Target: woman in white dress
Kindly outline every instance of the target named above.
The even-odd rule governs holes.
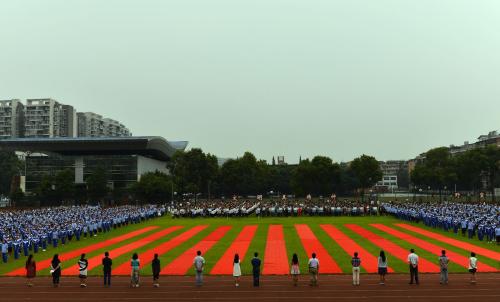
[[[235,279],[235,287],[239,287],[239,282],[241,275],[240,259],[238,254],[235,254],[233,264],[233,276]]]

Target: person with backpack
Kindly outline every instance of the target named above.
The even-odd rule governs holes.
[[[316,254],[314,253],[312,253],[312,257],[309,259],[308,263],[309,271],[311,278],[310,286],[318,286],[319,265],[319,261],[316,257]]]
[[[78,262],[79,271],[80,287],[85,288],[83,287],[87,287],[86,278],[87,280],[87,276],[88,260],[84,257],[87,256],[83,253],[81,256],[81,257]]]
[[[441,256],[439,257],[440,277],[440,284],[447,285],[448,283],[448,267],[449,259],[446,255],[446,251],[444,250],[441,251]]]
[[[131,287],[135,287],[135,288],[139,287],[140,267],[140,261],[137,253],[134,253],[131,260]]]
[[[203,282],[203,271],[205,263],[205,259],[201,256],[201,251],[197,251],[196,256],[193,261],[194,268],[196,277],[195,276],[196,286],[202,286]]]
[[[155,287],[159,287],[159,277],[161,269],[161,266],[160,261],[158,257],[158,254],[154,254],[154,259],[152,260],[152,264],[153,282],[153,286]]]

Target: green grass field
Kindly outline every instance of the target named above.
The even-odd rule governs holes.
[[[307,271],[307,260],[310,255],[306,255],[305,250],[294,226],[296,224],[307,224],[341,269],[343,273],[351,273],[351,267],[350,262],[351,256],[320,227],[321,224],[332,224],[349,237],[373,255],[378,256],[380,248],[361,236],[347,228],[344,224],[356,224],[389,240],[407,250],[414,247],[421,258],[437,263],[438,255],[431,253],[370,226],[371,223],[380,223],[388,226],[467,257],[470,252],[460,248],[405,230],[394,225],[403,221],[384,216],[372,216],[370,217],[291,217],[241,218],[173,219],[169,217],[164,217],[133,225],[129,225],[95,237],[82,239],[78,242],[74,240],[68,244],[55,249],[49,247],[47,251],[35,254],[35,261],[40,261],[50,257],[55,253],[63,254],[68,251],[85,248],[85,247],[150,225],[159,226],[159,228],[145,233],[115,245],[93,251],[87,254],[88,258],[101,255],[106,251],[110,251],[115,267],[123,263],[128,262],[132,253],[128,253],[114,258],[112,250],[138,240],[169,226],[183,226],[185,227],[153,242],[149,242],[135,250],[139,255],[184,232],[193,226],[205,224],[209,226],[186,241],[161,256],[162,267],[168,264],[220,226],[228,225],[233,227],[203,255],[207,262],[206,271],[209,272],[238,235],[242,228],[247,225],[258,225],[256,233],[250,244],[245,260],[242,264],[242,274],[249,274],[251,270],[250,259],[253,252],[259,252],[261,260],[265,258],[265,249],[269,224],[283,225],[286,247],[289,259],[293,253],[298,253],[303,273]],[[475,239],[469,240],[459,235],[437,229],[428,228],[420,224],[412,224],[428,230],[467,242],[493,251],[500,252],[500,246]],[[24,266],[25,257],[21,256],[17,261],[10,257],[8,264],[0,263],[0,276]],[[388,253],[389,266],[397,273],[406,273],[408,269],[405,262]],[[480,263],[491,266],[500,270],[500,259],[492,259],[478,255]],[[465,268],[455,263],[451,263],[449,268],[450,272],[466,272]],[[63,269],[76,265],[77,258],[62,262]],[[90,270],[89,275],[101,275],[101,266]],[[151,274],[151,267],[147,265],[142,268],[142,274]],[[49,269],[44,269],[38,272],[39,275],[49,275]],[[186,274],[192,274],[191,270]]]

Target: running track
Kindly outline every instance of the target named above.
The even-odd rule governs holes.
[[[376,245],[380,248],[391,254],[401,260],[407,263],[407,256],[410,252],[395,244],[389,240],[382,237],[355,224],[346,224],[345,226],[371,242]],[[432,263],[425,259],[421,258],[419,260],[419,272],[439,272],[439,268],[436,264]]]
[[[332,258],[324,247],[311,230],[309,226],[304,224],[296,224],[295,226],[297,233],[308,256],[309,256],[313,253],[316,253],[317,257],[320,261],[320,273],[342,273],[342,271],[335,261]]]
[[[353,240],[340,231],[335,226],[331,225],[327,225],[323,224],[325,225],[320,225],[323,230],[345,251],[350,255],[352,255],[357,252],[362,261],[361,266],[369,273],[376,273],[378,270],[378,259],[359,245]],[[389,266],[388,271],[390,272],[394,272]]]
[[[202,255],[212,248],[219,240],[223,238],[226,233],[233,227],[229,226],[221,226],[207,236],[195,245],[186,251],[169,264],[165,266],[162,270],[161,275],[185,275],[190,268],[192,267],[194,259],[198,250],[202,252]],[[232,259],[228,259],[229,262]]]
[[[484,248],[465,242],[450,238],[437,233],[425,230],[421,228],[412,226],[404,223],[397,223],[396,226],[400,227],[405,229],[443,242],[462,249],[470,251],[474,251],[477,254],[485,256],[494,260],[500,260],[500,253]]]
[[[111,258],[115,258],[128,252],[133,251],[141,247],[157,240],[177,230],[182,228],[182,226],[173,226],[152,234],[144,238],[139,239],[133,242],[126,245],[109,251]],[[88,259],[88,272],[94,268],[102,263],[102,255],[99,255]],[[79,270],[77,265],[75,261],[75,264],[67,268],[62,271],[62,275],[78,275]]]
[[[387,226],[380,224],[369,224],[372,226],[391,235],[410,243],[436,255],[437,258],[445,248],[438,246],[421,239],[399,231]],[[461,266],[468,269],[469,265],[469,261],[467,257],[464,256],[448,250],[447,249],[446,253],[449,258],[451,262],[455,262]],[[483,272],[497,272],[498,270],[490,266],[483,263],[477,267]]]
[[[114,238],[90,245],[86,247],[75,250],[59,255],[59,258],[62,262],[78,257],[83,253],[89,253],[93,251],[107,247],[135,237],[150,231],[158,228],[158,226],[149,226]],[[52,258],[49,258],[42,261],[37,262],[37,272],[49,268],[52,260]],[[23,267],[5,274],[7,276],[16,276],[25,275],[27,270]]]
[[[151,262],[153,258],[155,253],[156,253],[160,256],[164,254],[188,240],[200,232],[208,227],[208,225],[200,225],[192,228],[163,243],[158,246],[143,253],[139,254],[141,261],[141,266],[143,267]],[[113,270],[113,275],[130,275],[130,262],[125,262]]]
[[[230,261],[235,254],[238,253],[242,263],[252,240],[253,239],[257,229],[257,225],[250,225],[244,227],[237,237],[212,269],[210,273],[212,275],[231,275],[233,268],[232,261]]]
[[[270,225],[268,229],[268,233],[264,257],[263,275],[285,275],[289,273],[287,251],[284,239],[283,226],[281,225]]]

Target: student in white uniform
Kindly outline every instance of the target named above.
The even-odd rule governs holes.
[[[87,287],[86,278],[87,280],[87,275],[88,261],[85,254],[82,254],[81,257],[78,262],[79,270],[80,287],[85,288],[83,287]]]
[[[316,253],[312,253],[312,258],[310,258],[308,262],[309,272],[311,276],[311,281],[310,285],[313,286],[317,286],[319,270],[319,261],[316,257]]]
[[[233,275],[235,283],[235,287],[239,287],[239,283],[241,275],[241,272],[240,259],[238,254],[235,254],[233,262]]]
[[[468,269],[471,275],[470,283],[472,284],[476,284],[476,279],[477,265],[477,261],[476,254],[473,252],[471,252],[469,260],[469,267]]]

